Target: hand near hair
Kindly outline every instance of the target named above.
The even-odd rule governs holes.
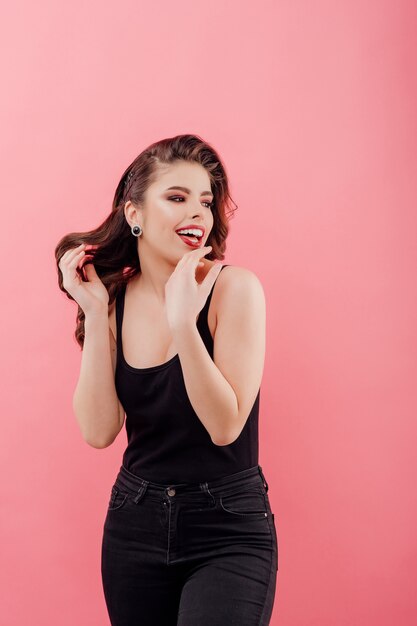
[[[202,282],[198,284],[195,277],[196,275],[197,266],[204,264],[199,260],[212,249],[210,245],[185,253],[178,263],[165,286],[166,306],[166,313],[169,326],[173,331],[177,328],[185,325],[196,324],[197,317],[204,305],[217,277],[220,272],[222,267],[222,263],[217,263],[210,268]]]
[[[108,310],[109,295],[105,286],[98,276],[92,263],[84,263],[82,266],[84,270],[87,281],[83,281],[77,271],[77,267],[86,254],[85,248],[86,244],[82,243],[77,247],[66,251],[62,256],[58,264],[63,276],[63,286],[79,305],[86,316],[89,314]]]

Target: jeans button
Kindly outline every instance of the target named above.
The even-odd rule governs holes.
[[[174,496],[175,494],[176,493],[174,488],[168,488],[168,491],[167,492],[169,496]]]

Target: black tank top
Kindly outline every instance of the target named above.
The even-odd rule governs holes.
[[[149,481],[162,484],[210,481],[258,465],[258,421],[260,388],[244,427],[237,439],[229,445],[219,446],[213,443],[209,434],[195,412],[188,398],[178,353],[165,363],[145,368],[134,368],[125,361],[122,345],[122,325],[126,286],[116,296],[117,354],[115,377],[116,391],[126,413],[126,428],[128,444],[123,455],[123,465],[131,472]],[[214,342],[206,320],[215,283],[197,319],[197,328],[212,359]]]

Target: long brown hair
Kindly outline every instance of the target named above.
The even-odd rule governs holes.
[[[228,221],[238,207],[230,195],[226,170],[217,152],[197,135],[191,134],[182,134],[153,143],[140,153],[124,172],[116,188],[111,212],[101,225],[92,231],[70,233],[61,238],[55,249],[59,287],[69,299],[74,300],[62,285],[63,276],[58,264],[61,258],[66,251],[84,243],[93,248],[87,249],[83,266],[76,269],[83,281],[87,280],[83,267],[88,263],[93,263],[97,273],[109,293],[109,307],[126,283],[141,271],[137,249],[137,238],[132,235],[131,229],[125,217],[124,210],[125,203],[129,200],[135,205],[142,203],[147,189],[157,178],[159,165],[170,164],[180,160],[199,163],[206,169],[210,178],[213,197],[212,209],[213,215],[213,226],[206,244],[212,246],[211,252],[205,258],[223,260],[226,247],[226,240],[229,230]],[[76,320],[75,338],[82,350],[84,342],[84,324],[85,314],[79,305]]]

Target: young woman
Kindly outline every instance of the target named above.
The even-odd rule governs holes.
[[[181,135],[156,142],[143,151],[124,172],[116,190],[111,213],[97,230],[65,236],[55,248],[60,288],[79,305],[75,336],[83,352],[79,378],[72,405],[84,440],[98,449],[111,445],[126,422],[127,444],[121,466],[111,490],[103,531],[101,571],[106,604],[112,626],[261,626],[269,624],[274,602],[278,564],[277,532],[267,492],[269,488],[258,461],[258,412],[265,351],[265,299],[261,283],[250,269],[214,262],[223,259],[228,231],[229,188],[225,168],[215,150],[197,135]]]

